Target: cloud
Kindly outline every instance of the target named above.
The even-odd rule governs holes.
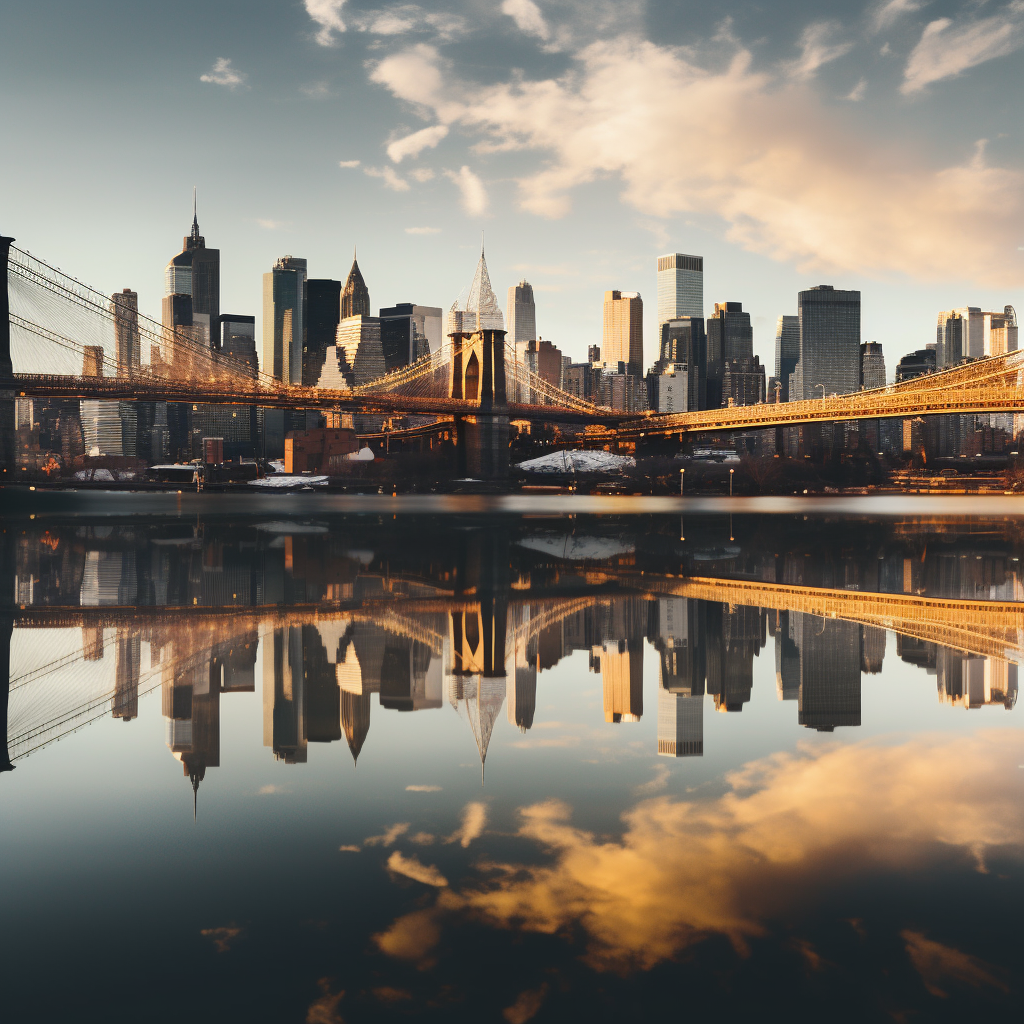
[[[414,235],[427,235],[440,233],[442,229],[434,227],[408,227],[404,229],[407,234]]]
[[[358,845],[350,844],[339,846],[339,852],[361,852],[361,847]]]
[[[405,787],[406,791],[410,792],[429,793],[439,792],[442,791],[442,787],[435,785],[412,784]]]
[[[307,1011],[306,1024],[343,1024],[343,1019],[338,1010],[338,1006],[345,994],[344,990],[331,994],[329,978],[321,978],[318,982],[322,995],[310,1005]]]
[[[201,935],[212,940],[218,953],[228,952],[232,944],[242,933],[242,929],[233,924],[228,926],[200,930]]]
[[[288,791],[285,787],[274,784],[267,784],[260,787],[257,791],[258,795],[272,795],[276,794],[287,793]],[[265,222],[257,221],[262,226],[268,226]],[[269,222],[275,226],[277,222]]]
[[[340,14],[346,0],[304,0],[305,9],[310,18],[320,26],[315,38],[318,44],[325,47],[333,46],[335,43],[334,32],[342,33],[346,32],[346,26]]]
[[[410,187],[409,183],[401,177],[389,166],[385,166],[382,168],[368,167],[364,168],[364,173],[369,176],[382,179],[386,187],[392,190],[401,192],[409,191]]]
[[[930,22],[925,28],[921,38],[909,57],[905,70],[901,92],[908,95],[918,92],[930,84],[953,76],[987,61],[1010,54],[1024,45],[1024,1],[1014,0],[998,14],[964,23],[954,23],[952,19],[942,18]]]
[[[949,995],[940,985],[952,980],[975,987],[987,986],[996,988],[1005,993],[1009,991],[1008,986],[996,976],[992,967],[981,960],[950,947],[926,938],[923,934],[905,929],[901,934],[911,961],[929,992],[935,996],[945,998]]]
[[[799,81],[805,81],[813,77],[820,67],[843,56],[852,49],[854,43],[831,43],[830,41],[840,26],[835,21],[823,21],[810,24],[803,31],[800,41],[801,57],[785,65],[790,76]]]
[[[482,181],[467,165],[463,165],[458,172],[446,170],[445,175],[457,185],[460,191],[462,207],[466,214],[472,217],[481,217],[487,212],[488,204],[488,196]]]
[[[665,763],[657,763],[654,767],[654,774],[652,779],[645,783],[639,785],[634,789],[634,793],[639,796],[651,795],[663,791],[666,787],[669,779],[671,775],[671,771]]]
[[[870,16],[870,29],[872,33],[877,34],[891,27],[896,21],[909,14],[914,13],[926,6],[929,0],[879,0]]]
[[[409,823],[396,823],[385,830],[382,835],[368,837],[364,842],[366,846],[382,845],[386,847],[390,846],[406,833],[410,827]]]
[[[446,843],[460,842],[463,848],[468,847],[472,841],[476,839],[483,833],[487,819],[487,807],[485,803],[479,802],[470,802],[463,808],[462,822],[460,828],[445,840]]]
[[[247,75],[233,67],[229,58],[217,58],[210,72],[200,76],[200,81],[226,87],[233,90],[245,84]]]
[[[417,32],[433,33],[440,41],[450,41],[464,34],[467,30],[466,20],[460,16],[446,12],[426,11],[413,3],[393,6],[384,10],[372,10],[364,12],[354,17],[354,22],[359,31],[381,36],[394,36]]]
[[[849,101],[854,102],[860,102],[864,97],[867,87],[867,80],[862,77],[859,81],[845,98]]]
[[[423,183],[432,180],[435,176],[434,171],[428,168],[423,168],[422,167],[413,169],[409,172],[411,177],[418,182]]]
[[[435,125],[418,131],[390,143],[387,147],[387,155],[394,163],[399,163],[406,157],[417,157],[425,148],[435,148],[447,135],[449,131],[448,127],[444,125]]]
[[[555,799],[521,809],[518,835],[549,853],[550,862],[488,864],[483,882],[478,877],[461,889],[446,889],[435,905],[395,922],[378,944],[386,952],[422,961],[439,938],[442,924],[457,917],[530,933],[584,935],[587,963],[600,970],[650,969],[710,935],[725,935],[741,950],[798,899],[814,899],[814,892],[847,892],[852,879],[883,873],[902,878],[956,858],[965,866],[977,863],[989,846],[1015,847],[1024,842],[1024,809],[1017,766],[1024,730],[999,728],[960,735],[920,736],[899,745],[879,739],[775,754],[727,775],[729,790],[719,797],[689,801],[659,797],[641,802],[625,815],[622,839],[599,838],[570,824],[571,808]],[[937,958],[944,972],[980,978],[985,964],[952,968],[956,958],[904,935],[915,968],[926,975]],[[956,778],[934,772],[935,764],[958,764]]]
[[[339,167],[345,169],[358,168],[362,162],[356,158],[352,160],[343,160],[339,161]]]
[[[412,843],[419,845],[432,845],[436,837],[433,834],[421,831],[410,836],[409,839]]]
[[[373,79],[443,124],[460,124],[493,151],[516,150],[534,153],[540,165],[518,179],[520,207],[547,218],[566,215],[574,188],[614,176],[622,182],[621,198],[644,215],[662,220],[682,216],[722,224],[724,237],[750,251],[795,264],[802,272],[853,273],[878,276],[900,272],[922,281],[974,280],[987,288],[1019,284],[1021,267],[1015,226],[1024,212],[1024,175],[1020,170],[988,166],[982,156],[965,154],[963,162],[944,167],[929,153],[915,152],[906,140],[865,139],[834,105],[821,102],[807,85],[752,69],[752,55],[739,49],[727,66],[709,70],[692,63],[683,51],[628,37],[591,44],[573,57],[574,65],[561,77],[530,81],[516,76],[489,86],[463,81],[431,46],[414,46],[379,63]],[[701,161],[692,160],[691,139],[705,139]]]
[[[329,84],[325,81],[321,81],[300,87],[300,90],[303,94],[312,99],[324,99],[331,96]]]
[[[501,6],[502,13],[513,19],[519,30],[525,34],[535,36],[546,42],[550,37],[551,33],[540,9],[532,0],[504,0]]]
[[[266,218],[257,218],[256,223],[261,227],[268,230],[276,230],[281,228],[287,226],[288,222]],[[271,786],[267,787],[263,787],[259,792],[272,792],[281,791],[276,787]]]
[[[448,887],[448,881],[435,866],[422,864],[417,857],[404,855],[395,849],[387,860],[387,868],[394,873],[410,878],[423,884],[439,888]]]
[[[542,1006],[548,990],[547,984],[543,984],[538,989],[526,990],[520,993],[515,1002],[504,1010],[502,1015],[509,1024],[524,1024],[535,1016]]]

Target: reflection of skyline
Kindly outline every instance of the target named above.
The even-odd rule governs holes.
[[[431,710],[450,704],[466,720],[482,765],[499,717],[525,732],[536,726],[543,675],[578,651],[601,682],[603,720],[613,726],[644,719],[644,655],[658,659],[657,752],[668,757],[702,754],[704,699],[721,712],[741,713],[752,697],[754,662],[772,638],[778,699],[796,701],[796,723],[821,732],[861,724],[861,674],[882,671],[887,625],[898,631],[897,656],[936,675],[940,701],[953,707],[1014,706],[1017,669],[1007,658],[1020,634],[1021,608],[994,600],[1020,590],[1015,561],[987,531],[974,541],[973,556],[953,543],[908,558],[899,525],[884,543],[899,550],[867,558],[855,547],[835,558],[771,553],[754,546],[699,545],[686,555],[701,577],[666,571],[664,545],[657,568],[644,565],[644,543],[620,543],[601,564],[567,562],[556,553],[588,546],[513,543],[510,528],[452,530],[437,545],[401,546],[393,533],[378,553],[366,537],[338,535],[323,527],[267,522],[235,532],[177,522],[170,526],[56,526],[8,542],[5,571],[16,600],[15,625],[81,626],[81,646],[72,658],[86,667],[80,693],[67,693],[68,710],[25,727],[21,710],[8,735],[17,757],[106,710],[126,722],[138,717],[140,696],[160,684],[170,747],[195,785],[219,760],[220,695],[254,690],[257,650],[263,659],[264,744],[284,763],[304,763],[310,744],[346,741],[355,760],[370,738],[372,696],[383,712]],[[988,602],[922,598],[937,583],[949,594],[987,594]]]

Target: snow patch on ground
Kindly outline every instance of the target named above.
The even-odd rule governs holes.
[[[279,474],[261,479],[248,481],[249,486],[271,489],[286,490],[305,487],[325,486],[328,482],[328,476],[311,476]]]
[[[562,559],[577,561],[601,561],[627,554],[633,553],[635,549],[633,544],[612,538],[571,534],[562,536],[542,535],[530,536],[518,542],[518,546]]]
[[[530,460],[518,464],[518,469],[530,472],[565,474],[576,473],[615,473],[627,468],[632,468],[636,465],[634,457],[620,456],[604,451],[571,450],[555,452]]]

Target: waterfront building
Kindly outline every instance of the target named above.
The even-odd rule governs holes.
[[[722,381],[722,407],[759,404],[766,400],[766,384],[765,371],[757,356],[746,356],[725,360]]]
[[[775,378],[781,385],[781,401],[793,400],[792,380],[799,358],[799,316],[781,315],[777,321],[775,341]]]
[[[655,369],[683,365],[687,367],[687,412],[708,408],[707,381],[707,341],[703,317],[684,316],[672,319],[661,325],[660,356]]]
[[[607,363],[623,362],[627,364],[627,373],[637,377],[641,376],[643,371],[643,303],[639,293],[608,290],[604,296],[603,338],[601,349],[603,360]]]
[[[439,307],[431,307],[410,303],[400,303],[392,307],[386,307],[379,310],[382,344],[387,372],[415,362],[439,350],[443,342],[443,310]]]
[[[819,285],[798,293],[799,339],[799,354],[794,376],[793,400],[820,398],[823,388],[825,396],[848,394],[860,389],[860,316],[861,296],[859,291],[835,289],[832,285]]]
[[[285,383],[302,384],[302,354],[306,323],[306,296],[307,260],[287,255],[276,261],[272,270],[263,275],[263,348],[260,364],[264,372]]]
[[[520,343],[526,343],[537,338],[535,298],[532,285],[524,279],[517,284],[509,287],[507,298],[507,342],[516,346],[517,353]]]
[[[454,302],[449,311],[447,334],[471,334],[478,330],[504,330],[504,319],[491,285],[483,247],[465,305],[461,304],[461,297]]]
[[[681,317],[703,317],[703,257],[677,253],[659,256],[657,263],[657,282],[658,332],[667,321]]]
[[[649,407],[655,409],[660,413],[681,413],[689,411],[690,387],[690,367],[685,363],[668,363],[662,366],[660,373],[649,375],[655,393],[649,395]]]
[[[337,325],[340,320],[341,294],[342,286],[340,281],[329,279],[306,279],[306,324],[302,364],[302,383],[307,386],[314,386],[328,348],[335,343]]]

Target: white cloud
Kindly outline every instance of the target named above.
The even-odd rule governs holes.
[[[435,785],[412,784],[405,787],[407,792],[430,793],[438,792],[442,791],[442,787]]]
[[[323,99],[328,98],[331,94],[329,86],[326,81],[321,81],[299,88],[303,94],[312,99]]]
[[[286,226],[288,222],[266,218],[257,218],[256,223],[261,227],[268,230],[275,230]]]
[[[357,159],[351,160],[343,160],[339,161],[339,168],[348,169],[356,168],[360,166],[361,161]]]
[[[876,34],[889,28],[904,16],[914,13],[926,6],[929,0],[879,0],[870,16],[870,27],[872,32]]]
[[[417,157],[424,149],[434,148],[446,137],[449,131],[448,127],[444,125],[435,125],[420,130],[391,142],[387,147],[387,154],[393,162],[399,163],[406,157]]]
[[[273,795],[289,792],[286,788],[282,786],[274,784],[267,784],[260,787],[258,791],[257,791],[259,795]]]
[[[387,866],[391,871],[427,885],[439,888],[448,887],[448,881],[434,865],[423,865],[416,856],[406,856],[396,850],[388,857]]]
[[[217,58],[210,72],[199,77],[201,81],[226,87],[233,90],[245,84],[247,75],[233,67],[229,58]]]
[[[304,0],[305,9],[310,18],[320,26],[315,38],[318,44],[326,47],[334,45],[334,32],[342,33],[346,32],[346,26],[340,14],[346,0]]]
[[[445,840],[446,843],[459,842],[463,848],[467,847],[483,833],[487,819],[487,805],[482,802],[471,802],[466,804],[463,810],[462,822],[459,829]]]
[[[361,852],[361,847],[357,845],[351,844],[347,844],[339,847],[339,852]]]
[[[859,81],[845,98],[851,102],[858,102],[864,99],[867,87],[867,80],[862,77]]]
[[[837,43],[830,42],[840,26],[836,22],[823,21],[809,24],[802,33],[800,41],[801,57],[785,65],[791,77],[799,81],[806,81],[813,77],[820,67],[843,56],[853,48],[853,42]]]
[[[359,31],[375,35],[394,36],[417,32],[433,33],[440,40],[449,41],[466,33],[467,27],[463,17],[446,12],[429,12],[415,4],[400,4],[381,10],[370,10],[355,16],[354,22]]]
[[[531,151],[542,164],[519,179],[520,206],[543,217],[562,217],[569,209],[572,189],[601,178],[617,177],[622,183],[621,197],[647,218],[703,217],[723,223],[725,236],[749,251],[796,263],[802,272],[904,273],[921,280],[973,280],[987,287],[1016,285],[1022,276],[1014,227],[1024,212],[1024,175],[1019,170],[988,166],[980,153],[945,168],[903,142],[859,138],[859,127],[844,125],[842,111],[817,99],[810,87],[752,69],[752,56],[741,48],[726,67],[706,70],[677,49],[626,36],[586,46],[563,77],[529,81],[518,75],[492,85],[461,81],[433,48],[419,45],[396,54],[376,66],[373,79],[437,120],[477,134],[482,149]],[[483,187],[469,169],[448,176],[477,189],[477,212],[486,200]],[[692,159],[691,139],[705,139],[700,162]]]
[[[370,167],[364,168],[364,173],[369,176],[382,179],[386,187],[392,190],[400,192],[409,191],[410,187],[409,183],[398,175],[389,165],[382,168]]]
[[[469,216],[476,217],[482,216],[486,213],[488,205],[488,196],[482,181],[467,165],[463,165],[458,172],[446,170],[445,175],[457,185],[461,194],[461,202],[464,210]]]
[[[532,0],[504,0],[501,6],[502,13],[513,19],[519,30],[528,35],[532,35],[546,41],[550,38],[551,33],[540,9]]]
[[[947,17],[934,20],[925,27],[921,38],[908,59],[901,91],[908,95],[919,91],[931,83],[955,76],[970,68],[1016,51],[1024,44],[1024,0],[1014,0],[999,13],[987,18],[957,23]]]
[[[435,172],[429,168],[415,168],[409,172],[411,177],[418,182],[423,183],[432,180],[435,176]]]
[[[408,227],[404,229],[406,234],[415,235],[427,235],[440,233],[442,229],[434,227]]]

